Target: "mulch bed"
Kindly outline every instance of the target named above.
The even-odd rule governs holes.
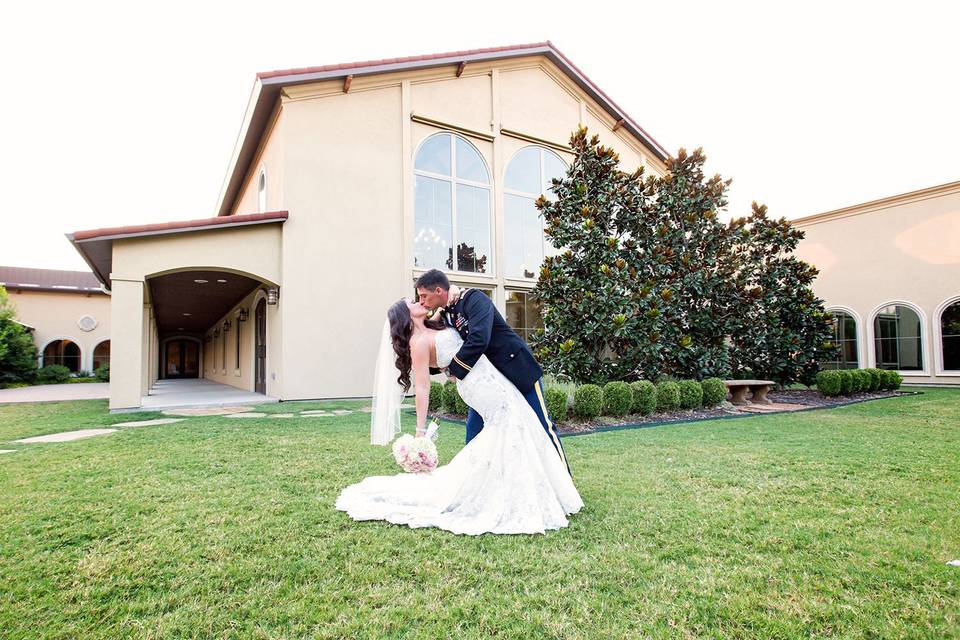
[[[555,425],[561,435],[578,435],[617,429],[650,427],[664,424],[749,416],[759,414],[747,411],[741,411],[728,402],[717,407],[657,413],[648,416],[636,415],[629,415],[618,418],[602,416],[590,421],[579,421],[573,418]],[[789,389],[781,391],[771,391],[767,397],[775,404],[801,405],[797,408],[784,411],[791,411],[842,406],[877,399],[909,395],[914,395],[919,392],[889,391],[882,391],[854,394],[850,396],[828,397],[822,396],[816,389]],[[463,417],[458,415],[435,412],[430,415],[446,420],[463,423]]]

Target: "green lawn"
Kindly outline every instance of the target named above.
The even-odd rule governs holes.
[[[381,523],[355,523],[332,507],[340,488],[367,475],[396,471],[388,449],[368,445],[368,414],[358,412],[338,418],[231,420],[220,417],[194,418],[172,425],[127,429],[106,437],[59,444],[1,446],[19,451],[0,455],[0,638],[363,637],[380,638],[609,637],[696,638],[933,638],[960,637],[960,568],[944,564],[960,555],[960,391],[927,389],[924,394],[822,411],[687,424],[569,437],[564,443],[586,506],[566,530],[533,537],[459,537],[437,530],[411,530]],[[0,406],[0,441],[134,419],[132,415],[107,415],[104,401]],[[447,423],[441,435],[441,456],[446,461],[462,445],[463,427]],[[280,413],[322,405],[269,405],[262,410]],[[327,403],[321,406],[358,407],[358,403]]]

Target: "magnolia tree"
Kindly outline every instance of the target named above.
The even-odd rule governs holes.
[[[699,379],[730,374],[733,370],[777,373],[779,382],[806,378],[795,371],[809,369],[810,357],[820,357],[830,327],[824,329],[822,303],[811,295],[809,285],[816,270],[787,254],[796,247],[795,232],[784,222],[772,222],[756,215],[726,224],[719,221],[717,211],[725,206],[729,180],[704,175],[705,157],[700,149],[688,155],[684,150],[668,161],[668,172],[664,177],[645,177],[641,167],[633,174],[618,169],[618,155],[581,127],[570,137],[575,156],[563,180],[554,180],[554,198],[541,197],[536,204],[545,219],[545,232],[559,254],[545,259],[535,293],[543,303],[544,329],[533,338],[533,347],[549,372],[580,382],[655,378],[662,375]],[[775,309],[778,325],[790,325],[790,332],[760,328],[754,319]],[[742,339],[746,332],[761,336],[762,347],[746,349]],[[780,291],[761,309],[761,290]],[[770,238],[781,223],[791,232]],[[790,307],[790,300],[804,300],[803,309]],[[760,367],[759,363],[780,362],[777,367]]]
[[[4,287],[0,286],[0,384],[26,381],[32,378],[35,372],[37,355],[35,345],[32,338],[22,324],[16,322],[16,310]]]

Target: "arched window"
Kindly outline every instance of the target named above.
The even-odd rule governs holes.
[[[834,335],[833,341],[839,348],[839,352],[835,360],[824,363],[825,368],[836,369],[855,369],[859,367],[858,357],[857,330],[856,320],[853,316],[840,310],[832,310]]]
[[[266,212],[266,182],[265,171],[261,169],[257,179],[257,201],[258,213]]]
[[[893,304],[880,309],[874,319],[874,327],[876,364],[878,368],[908,371],[923,371],[921,320],[916,311],[908,306]]]
[[[45,346],[43,353],[43,366],[52,365],[61,365],[65,366],[72,372],[77,372],[80,370],[81,354],[79,346],[74,342],[68,339],[54,340]]]
[[[93,357],[93,367],[94,371],[104,365],[110,363],[110,340],[105,340],[97,345],[94,350]]]
[[[542,195],[552,198],[552,178],[562,178],[566,171],[566,165],[557,154],[542,147],[530,146],[521,150],[513,157],[506,170],[504,188],[505,243],[504,248],[506,277],[534,279],[545,256],[550,254],[552,247],[544,239],[542,218],[534,203]]]
[[[415,216],[414,233],[414,265],[421,268],[436,268],[454,271],[484,273],[491,271],[489,260],[491,253],[490,213],[491,193],[489,174],[484,160],[475,147],[460,136],[441,132],[426,139],[417,152],[414,165]]]
[[[943,370],[948,371],[960,371],[960,300],[946,307],[940,317],[942,355],[943,359]]]

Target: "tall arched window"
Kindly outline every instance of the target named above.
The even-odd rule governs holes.
[[[960,371],[960,300],[945,308],[940,317],[942,356],[943,367],[944,371]]]
[[[876,364],[878,368],[911,371],[923,371],[921,320],[915,310],[905,305],[890,305],[879,310],[874,319],[874,327]]]
[[[257,199],[258,213],[262,213],[266,211],[266,183],[265,170],[260,170],[257,180]]]
[[[543,232],[543,220],[535,206],[535,201],[542,195],[552,198],[552,178],[560,178],[565,174],[566,166],[558,155],[542,147],[530,146],[519,151],[513,158],[507,168],[504,185],[505,242],[504,248],[505,262],[505,274],[509,277],[534,279],[545,256],[550,254],[552,248],[545,240]]]
[[[839,352],[835,360],[825,363],[825,368],[840,369],[856,369],[859,365],[858,359],[857,330],[856,320],[853,316],[840,310],[832,310],[834,335],[833,341],[839,348]]]
[[[491,193],[489,173],[485,161],[475,147],[460,136],[441,132],[426,139],[417,152],[414,164],[415,215],[414,234],[414,263],[416,267],[443,269],[453,271],[484,273],[492,271],[489,259],[491,252],[490,213]]]

